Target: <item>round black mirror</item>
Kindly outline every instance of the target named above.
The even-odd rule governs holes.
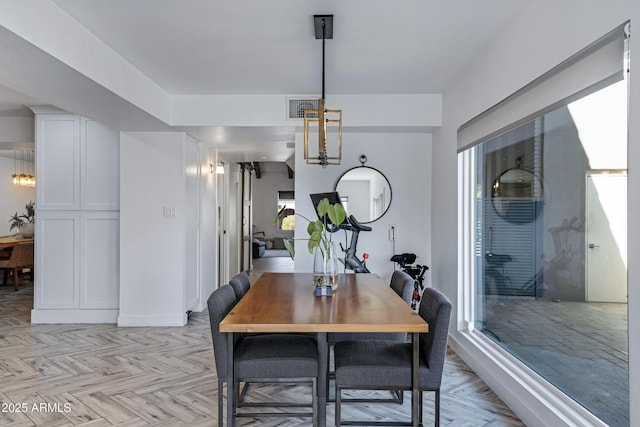
[[[497,214],[504,219],[509,222],[517,224],[523,224],[531,222],[537,218],[542,210],[543,196],[543,185],[539,178],[532,172],[522,168],[519,165],[514,168],[508,169],[500,174],[494,181],[492,187],[492,204]]]
[[[335,189],[339,194],[343,205],[348,215],[353,215],[360,223],[369,223],[375,221],[384,215],[387,211],[390,205],[392,196],[391,188],[388,179],[377,169],[363,165],[348,170],[341,175],[335,185]]]

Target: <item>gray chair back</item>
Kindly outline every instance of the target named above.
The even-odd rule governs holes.
[[[395,270],[391,278],[390,286],[409,306],[411,303],[414,289],[414,285],[415,281],[409,274],[401,270]]]
[[[221,333],[219,327],[220,323],[224,318],[233,308],[236,304],[236,297],[233,288],[227,284],[213,291],[207,301],[211,332],[212,336],[217,375],[219,379],[226,379],[227,373],[227,337],[225,333]]]
[[[230,283],[229,283],[232,287],[234,291],[236,296],[236,300],[239,301],[246,293],[250,288],[250,280],[248,274],[245,272],[240,272],[231,278]]]
[[[431,374],[428,379],[429,384],[420,384],[422,387],[439,388],[441,383],[447,348],[447,344],[452,305],[446,295],[433,288],[425,288],[419,310],[419,314],[429,325],[429,332],[425,334],[420,334],[421,344],[421,352],[426,359],[428,368]]]

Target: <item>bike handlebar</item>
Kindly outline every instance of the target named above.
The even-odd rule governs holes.
[[[340,227],[346,230],[353,231],[371,231],[372,227],[366,226],[358,222],[356,218],[352,215],[350,215],[348,219],[348,223],[346,224],[343,223]]]

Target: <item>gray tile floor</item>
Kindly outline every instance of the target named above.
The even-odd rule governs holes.
[[[294,272],[294,262],[288,254],[287,250],[267,250],[263,257],[253,259],[253,265],[252,274],[258,274],[264,272]]]
[[[560,302],[534,300],[488,299],[485,306],[486,329],[491,332],[487,335],[575,400],[611,426],[629,426],[627,305],[612,303]]]
[[[33,325],[30,321],[30,312],[33,306],[33,286],[22,286],[16,293],[12,285],[0,287],[0,403],[25,403],[27,411],[0,411],[0,426],[155,426],[190,426],[215,427],[220,425],[217,412],[218,390],[208,313],[194,313],[185,327],[136,327],[121,328],[111,324],[67,324]],[[441,425],[455,427],[501,426],[520,427],[525,426],[513,413],[473,372],[455,353],[450,351],[445,362],[441,401]],[[410,393],[406,393],[403,404],[345,404],[342,411],[345,419],[362,418],[381,420],[407,419],[410,412]],[[285,387],[279,383],[252,387],[250,397],[263,401],[278,401],[308,400],[310,389]],[[309,418],[241,418],[235,425],[245,427],[296,427],[313,425]],[[425,426],[433,423],[433,393],[425,393]],[[32,410],[33,405],[44,403],[70,409],[47,411]],[[335,412],[333,403],[327,406],[327,425],[331,426]]]

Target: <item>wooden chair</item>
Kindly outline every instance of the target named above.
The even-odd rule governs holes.
[[[14,246],[8,259],[0,260],[0,269],[4,269],[3,285],[6,285],[8,273],[12,272],[15,291],[18,291],[19,281],[19,271],[25,268],[31,268],[33,273],[34,261],[34,246],[33,242],[28,242],[26,243],[20,243]]]

